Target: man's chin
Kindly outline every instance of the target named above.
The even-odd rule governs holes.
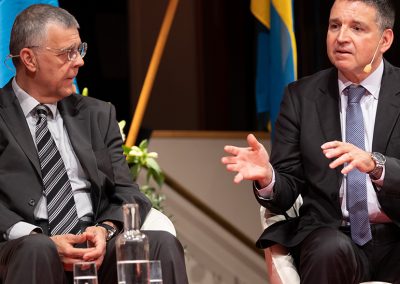
[[[355,65],[348,62],[344,61],[337,60],[339,61],[335,61],[334,65],[337,69],[343,73],[352,72],[353,72],[358,69],[360,69],[353,66]]]
[[[66,88],[68,87],[64,88],[58,92],[58,101],[63,99],[64,98],[68,97],[74,93],[75,93],[74,89],[75,88],[71,87]]]
[[[68,96],[72,94],[72,93],[76,93],[76,86],[72,83],[70,84],[64,88],[63,93],[67,94],[65,95]]]

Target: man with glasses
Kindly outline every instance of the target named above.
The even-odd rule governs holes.
[[[113,106],[108,103],[74,94],[73,81],[83,63],[88,45],[80,40],[77,20],[65,10],[48,5],[32,5],[18,15],[12,29],[10,43],[10,56],[16,68],[16,75],[0,92],[0,283],[70,283],[73,263],[80,261],[96,261],[100,283],[116,283],[115,235],[122,230],[122,204],[136,202],[140,209],[140,219],[144,220],[151,207],[149,200],[139,191],[137,185],[133,183],[121,148],[122,142]],[[158,231],[146,231],[150,244],[150,259],[161,259],[164,283],[187,283],[183,251],[180,242],[169,233]]]

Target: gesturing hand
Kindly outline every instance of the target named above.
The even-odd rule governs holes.
[[[329,141],[331,142],[324,143],[321,147],[325,156],[328,158],[334,160],[329,164],[330,168],[335,168],[339,166],[344,165],[344,167],[341,171],[342,174],[346,174],[355,169],[365,173],[372,171],[375,165],[369,153],[349,143],[338,141]]]
[[[233,172],[237,172],[234,178],[234,183],[239,183],[243,180],[257,180],[261,187],[265,187],[271,182],[272,176],[272,168],[269,162],[269,156],[266,150],[262,144],[258,142],[256,138],[252,133],[247,136],[248,147],[239,147],[228,145],[224,147],[225,152],[232,155],[221,158],[221,162],[226,165],[227,170]]]

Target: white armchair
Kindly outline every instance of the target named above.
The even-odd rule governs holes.
[[[151,208],[144,222],[141,227],[142,230],[153,230],[166,231],[170,233],[175,236],[176,236],[176,231],[174,226],[170,219],[164,214],[161,212],[153,208]]]
[[[264,250],[265,257],[268,275],[268,279],[270,284],[300,284],[300,278],[298,274],[292,257],[287,249],[281,245],[276,244]],[[260,211],[262,227],[264,229],[276,222],[286,218],[282,215],[277,215],[272,213],[265,208],[261,206]],[[302,203],[302,198],[299,196],[292,208],[286,213],[292,217],[296,216]],[[364,282],[359,284],[389,284],[391,283],[383,282],[372,281],[370,282]]]

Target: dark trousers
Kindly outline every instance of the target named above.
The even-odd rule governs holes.
[[[356,245],[350,238],[350,227],[342,227],[338,230],[333,228],[321,228],[316,230],[312,233],[298,246],[291,249],[298,267],[301,283],[314,284],[320,283],[329,284],[353,284],[368,281],[383,281],[393,283],[400,283],[400,228],[393,224],[376,224],[371,226],[372,240],[363,246]]]
[[[72,273],[64,271],[54,243],[50,238],[42,234],[35,234],[4,243],[0,250],[0,282],[4,284],[44,284],[53,284],[72,283]],[[183,248],[179,241],[170,233],[161,231],[143,231],[149,238],[151,260],[161,260],[163,279],[163,284],[188,284],[185,265]],[[117,283],[116,253],[115,246],[115,237],[108,242],[106,254],[104,261],[98,271],[99,284],[113,284]]]

